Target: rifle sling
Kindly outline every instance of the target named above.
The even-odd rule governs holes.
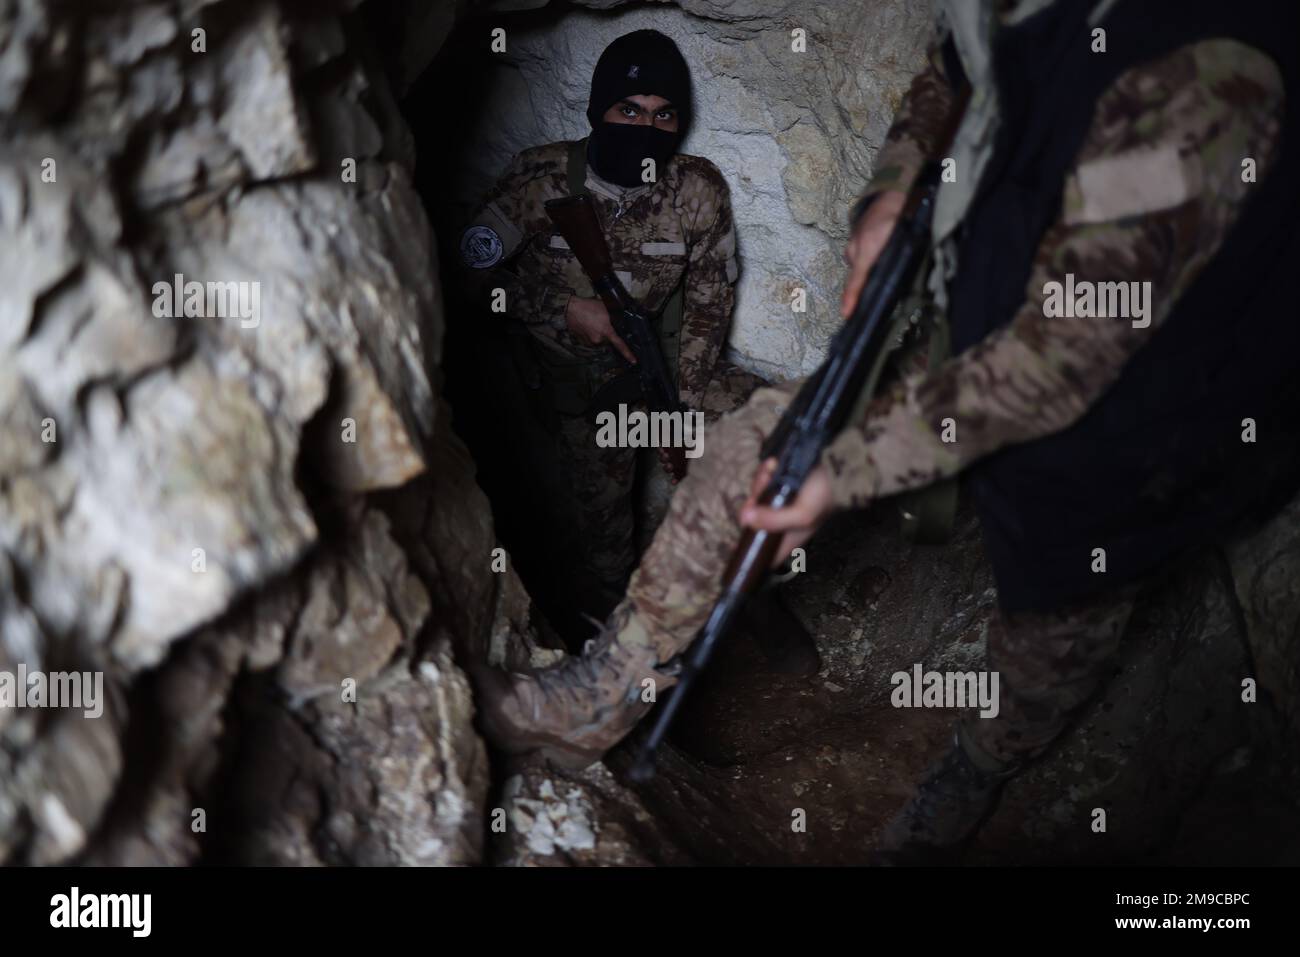
[[[951,476],[901,497],[899,504],[902,521],[901,530],[904,538],[918,544],[940,544],[950,540],[954,528],[958,497],[959,481],[956,476]],[[951,355],[949,322],[944,312],[935,312],[933,316],[927,369],[933,370]]]
[[[588,191],[585,184],[587,166],[586,161],[587,137],[570,143],[566,168],[568,191],[570,195],[587,195]]]
[[[913,291],[900,302],[894,313],[884,346],[876,357],[849,422],[861,422],[865,417],[867,407],[875,397],[888,360],[902,345],[910,326],[919,322],[930,326],[928,368],[933,370],[950,356],[950,331],[946,316],[934,307],[928,296],[926,282],[932,260],[928,256],[918,269]],[[922,544],[939,544],[951,538],[957,503],[958,479],[951,477],[899,496],[897,501],[901,517],[901,533],[906,540]]]

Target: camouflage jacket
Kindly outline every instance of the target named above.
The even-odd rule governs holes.
[[[1086,137],[1066,179],[1060,213],[1039,244],[1022,304],[1010,321],[972,348],[932,369],[915,369],[874,400],[862,421],[842,434],[824,455],[838,506],[861,506],[877,497],[925,485],[954,474],[1002,447],[1051,435],[1076,422],[1118,377],[1128,359],[1155,333],[1180,296],[1220,247],[1250,190],[1242,174],[1243,158],[1254,158],[1261,180],[1277,147],[1284,92],[1280,75],[1271,58],[1232,39],[1211,39],[1182,47],[1167,56],[1125,71],[1099,98]],[[918,175],[922,158],[931,152],[952,103],[939,54],[933,49],[927,66],[912,82],[877,160],[877,171],[865,195],[887,189],[906,190]],[[1085,323],[1044,318],[1045,283],[1065,281],[1066,272],[1100,275],[1115,281],[1149,281],[1152,285],[1150,324],[1141,329],[1128,322]],[[943,441],[947,421],[958,440]]]
[[[677,373],[682,401],[698,409],[728,331],[738,270],[735,233],[727,186],[719,170],[707,159],[680,154],[673,157],[655,183],[629,190],[605,183],[588,170],[586,183],[604,228],[614,265],[632,296],[648,311],[656,314],[685,276],[684,308]],[[568,141],[525,150],[514,158],[461,238],[462,262],[471,269],[474,292],[487,298],[497,288],[505,290],[507,315],[523,321],[542,345],[566,357],[595,362],[608,361],[608,347],[592,348],[570,337],[564,313],[571,297],[595,298],[595,293],[576,259],[545,213],[544,202],[567,195]]]

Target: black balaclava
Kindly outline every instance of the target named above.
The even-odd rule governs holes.
[[[689,69],[675,42],[657,31],[647,29],[633,32],[616,39],[601,54],[594,71],[587,115],[593,129],[588,146],[588,162],[600,177],[612,183],[629,188],[642,185],[643,159],[653,158],[658,172],[677,150],[689,122],[691,105]],[[655,95],[667,99],[678,112],[679,129],[674,133],[640,124],[609,123],[602,120],[605,111],[621,100],[632,95]]]

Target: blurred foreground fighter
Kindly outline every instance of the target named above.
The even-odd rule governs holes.
[[[1103,680],[1142,581],[1190,548],[1213,542],[1295,485],[1300,343],[1293,293],[1300,200],[1296,6],[1240,0],[1109,0],[1101,3],[939,1],[939,32],[926,68],[913,81],[877,161],[877,173],[856,209],[842,309],[848,314],[965,77],[974,91],[950,154],[957,180],[940,187],[932,228],[935,264],[929,278],[956,355],[923,368],[907,367],[834,442],[792,506],[776,511],[755,505],[771,463],[758,463],[759,449],[795,388],[764,389],[708,433],[705,456],[691,471],[594,653],[530,676],[484,680],[486,729],[507,749],[545,748],[554,758],[588,762],[617,742],[649,708],[639,694],[644,678],[671,685],[671,661],[692,641],[710,610],[741,525],[783,532],[781,555],[806,540],[830,514],[966,473],[998,584],[1000,612],[989,634],[989,666],[1001,673],[1002,701],[996,718],[963,717],[950,750],[887,829],[882,848],[896,861],[933,859],[961,847],[991,810],[1004,781],[1047,747]]]

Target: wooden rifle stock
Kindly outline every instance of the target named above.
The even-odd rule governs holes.
[[[611,257],[593,205],[588,196],[576,195],[548,201],[545,205],[546,212],[568,244],[597,293],[612,314],[622,310],[614,288],[621,285],[615,276]]]

